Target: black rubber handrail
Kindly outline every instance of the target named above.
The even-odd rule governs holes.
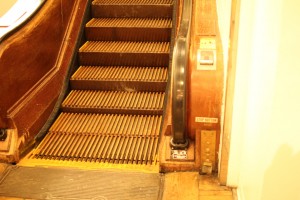
[[[186,132],[187,117],[186,116],[186,100],[187,96],[186,91],[187,84],[186,83],[187,69],[189,57],[190,36],[190,32],[192,11],[192,0],[184,0],[182,8],[182,15],[181,20],[179,26],[179,30],[176,38],[173,52],[172,71],[173,71],[172,76],[172,127],[173,125],[172,134],[172,138],[170,142],[173,149],[183,149],[187,148],[189,143]]]
[[[39,0],[37,1],[36,2],[36,7],[29,14],[15,22],[4,30],[4,34],[3,32],[0,36],[0,43],[16,30],[21,27],[29,21],[34,15],[42,6],[46,1],[47,0]]]

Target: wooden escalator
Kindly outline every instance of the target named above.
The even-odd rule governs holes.
[[[85,31],[86,42],[82,45],[78,52],[80,66],[70,79],[70,92],[61,105],[61,113],[49,130],[46,136],[42,141],[20,164],[26,165],[30,164],[53,165],[59,164],[75,166],[92,163],[97,164],[105,163],[111,165],[122,164],[150,166],[157,165],[159,141],[166,87],[167,83],[173,6],[172,0],[96,0],[91,3],[91,11],[92,19],[86,24]]]

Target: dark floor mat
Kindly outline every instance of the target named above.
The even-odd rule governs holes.
[[[43,168],[37,167],[27,167],[9,166],[0,177],[0,196],[36,199],[64,199],[68,200],[72,199],[89,200],[103,200],[142,199],[153,200],[160,199],[162,194],[161,188],[163,187],[163,176],[159,174],[153,173],[128,172],[102,171],[103,170],[92,171],[69,169]]]

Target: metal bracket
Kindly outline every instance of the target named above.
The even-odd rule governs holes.
[[[201,169],[201,174],[207,174],[208,175],[212,174],[212,169],[213,167],[211,162],[204,162]]]
[[[187,148],[189,144],[189,141],[186,137],[185,142],[186,143],[174,143],[173,138],[171,138],[170,143],[170,144],[173,150],[174,149],[179,150],[179,149],[183,150],[181,149],[186,149]]]
[[[173,159],[186,160],[188,158],[187,154],[187,150],[173,150],[172,148],[171,153],[171,158]]]

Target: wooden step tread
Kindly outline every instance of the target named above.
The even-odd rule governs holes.
[[[58,160],[99,162],[120,163],[151,164],[157,160],[157,153],[160,127],[162,119],[161,115],[152,116],[150,115],[128,115],[94,114],[87,114],[61,113],[57,120],[50,129],[47,135],[40,145],[34,151],[31,158],[41,159]]]
[[[92,5],[97,5],[101,4],[108,5],[129,5],[127,4],[136,5],[149,5],[166,4],[173,4],[173,0],[94,0],[92,3]]]
[[[92,18],[86,25],[86,27],[130,27],[149,28],[171,28],[172,26],[172,21],[171,19],[167,19],[157,18],[159,19],[151,18]]]
[[[170,43],[168,42],[138,42],[116,41],[88,41],[80,48],[79,52],[103,52],[124,53],[163,53],[168,54],[170,50]]]
[[[62,105],[63,108],[86,108],[90,109],[94,108],[103,109],[128,109],[139,110],[137,109],[146,110],[161,110],[161,112],[163,108],[164,96],[164,92],[137,92],[115,91],[79,90],[72,90],[64,101]]]
[[[168,75],[168,69],[165,67],[139,67],[117,66],[80,66],[80,68],[75,72],[71,78],[71,80],[100,80],[123,81],[147,81],[166,82]]]
[[[61,113],[57,120],[55,122],[50,129],[49,132],[57,132],[79,134],[83,134],[110,135],[118,135],[141,136],[158,136],[162,117],[161,115],[134,115],[112,114],[103,114],[69,113]]]

